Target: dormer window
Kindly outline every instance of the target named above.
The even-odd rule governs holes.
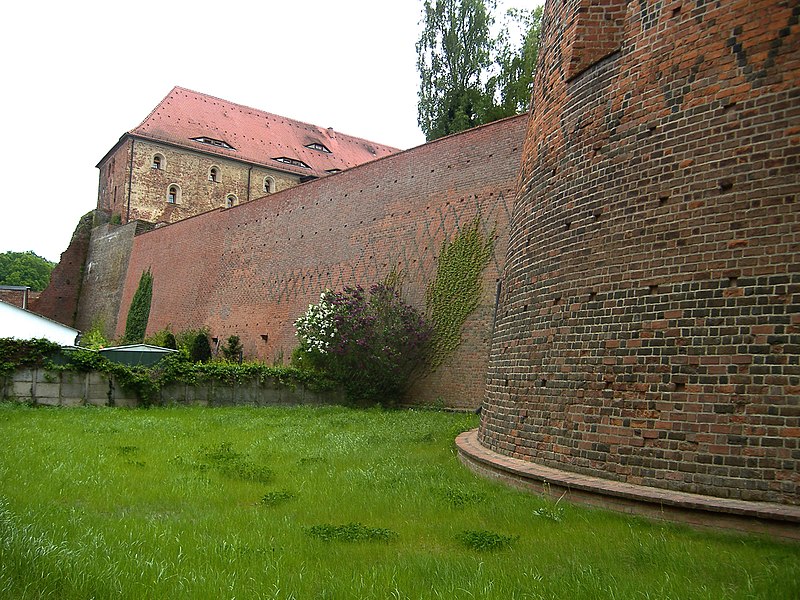
[[[224,141],[211,138],[203,136],[190,139],[193,141],[213,146],[231,150],[236,150],[234,148]]]
[[[333,174],[341,172],[341,169],[335,168],[331,169],[326,170],[326,173]]]
[[[211,182],[216,183],[220,180],[218,178],[219,172],[217,167],[211,167],[210,171],[209,169],[208,180]]]
[[[311,149],[322,152],[327,153],[331,153],[331,151],[326,147],[323,144],[315,142],[307,145],[304,147]]]
[[[275,161],[303,168],[310,169],[310,167],[305,163],[297,159],[290,158],[286,157],[278,157],[274,159]]]
[[[164,157],[160,154],[155,154],[152,159],[151,168],[157,170],[162,170],[164,165]]]

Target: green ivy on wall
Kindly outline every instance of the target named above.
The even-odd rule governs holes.
[[[27,340],[0,338],[0,389],[2,389],[2,379],[11,376],[18,369],[45,369],[49,372],[83,372],[92,371],[105,374],[111,377],[125,389],[135,393],[144,405],[158,403],[161,389],[173,383],[179,382],[195,386],[215,381],[228,385],[269,382],[291,388],[300,385],[313,392],[324,392],[336,390],[336,383],[324,374],[314,371],[282,366],[270,366],[256,362],[233,363],[217,361],[213,362],[195,363],[190,360],[187,351],[183,350],[165,357],[152,367],[130,366],[114,362],[93,351],[80,349],[64,353],[58,344],[43,339]]]
[[[138,287],[135,293],[130,306],[127,318],[123,343],[128,344],[143,343],[150,312],[152,295],[153,278],[149,270],[142,273]]]
[[[434,329],[434,333],[429,358],[430,369],[435,370],[461,343],[461,329],[467,318],[478,305],[482,290],[481,274],[493,253],[494,235],[487,237],[481,232],[480,221],[477,217],[471,224],[463,228],[451,242],[444,241],[440,254],[435,278],[428,288],[426,295],[427,310]]]

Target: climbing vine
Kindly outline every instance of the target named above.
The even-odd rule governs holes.
[[[481,274],[492,254],[494,243],[494,235],[486,236],[481,232],[480,221],[477,217],[470,225],[462,229],[451,242],[444,241],[439,258],[436,276],[427,289],[426,298],[427,309],[434,331],[429,358],[430,369],[434,370],[440,366],[448,355],[458,347],[461,341],[461,329],[468,316],[477,307],[482,289]]]
[[[165,357],[152,367],[130,366],[114,362],[93,351],[81,350],[63,352],[58,344],[41,339],[33,340],[21,340],[0,338],[0,379],[11,376],[18,368],[42,368],[52,372],[62,371],[81,372],[95,371],[113,377],[121,387],[136,394],[144,405],[158,403],[161,388],[176,382],[197,385],[217,381],[227,384],[244,384],[252,382],[272,382],[282,386],[291,387],[302,385],[311,391],[320,392],[334,390],[337,384],[324,374],[292,367],[272,366],[257,362],[245,362],[241,364],[217,361],[197,363],[191,361],[185,349]]]
[[[0,338],[0,378],[10,376],[16,370],[22,368],[36,368],[49,363],[52,356],[60,350],[60,346],[53,342],[43,339],[19,340],[11,338]]]
[[[127,317],[126,326],[123,342],[127,344],[141,343],[144,339],[145,334],[150,312],[152,294],[153,278],[149,270],[142,273],[139,284],[131,303]]]

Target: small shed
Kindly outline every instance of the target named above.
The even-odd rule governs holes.
[[[102,356],[109,360],[130,366],[152,366],[169,354],[177,352],[176,350],[161,347],[147,344],[134,344],[129,345],[110,347],[100,349],[99,352]]]

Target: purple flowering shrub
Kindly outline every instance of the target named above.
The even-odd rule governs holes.
[[[418,311],[403,301],[397,289],[387,284],[374,284],[367,293],[361,286],[343,288],[341,292],[326,291],[321,294],[319,303],[311,306],[295,323],[300,346],[294,355],[295,362],[327,373],[344,387],[350,400],[358,403],[373,402],[392,404],[401,399],[414,372],[423,364],[432,329]]]

